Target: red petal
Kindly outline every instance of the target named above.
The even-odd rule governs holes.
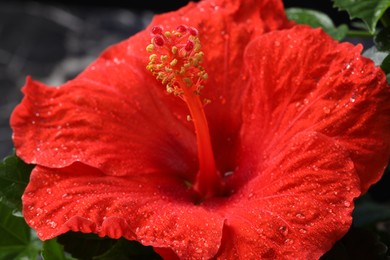
[[[154,79],[150,80],[144,72],[144,64],[133,57],[125,54],[130,41],[110,49],[95,63],[90,66],[82,75],[60,87],[48,87],[29,78],[24,89],[25,97],[22,102],[15,110],[11,119],[11,124],[14,130],[14,141],[18,155],[28,162],[49,167],[64,167],[76,161],[101,169],[104,173],[112,175],[122,175],[160,171],[186,175],[187,178],[196,172],[196,148],[194,132],[191,125],[175,117],[175,112],[186,109],[184,105],[168,96],[164,92]],[[122,60],[115,62],[115,54]]]
[[[354,163],[350,160],[347,152],[330,138],[314,132],[304,132],[295,136],[280,152],[265,165],[258,164],[255,168],[248,164],[242,165],[236,175],[251,171],[255,173],[256,177],[229,199],[219,211],[224,212],[227,219],[221,247],[219,254],[219,259],[317,259],[323,254],[330,249],[332,245],[346,233],[350,226],[353,207],[353,201],[360,193],[359,182],[354,167]]]
[[[380,68],[375,68],[373,62],[360,56],[361,46],[355,47],[348,43],[339,44],[320,30],[315,30],[305,26],[298,26],[290,30],[272,32],[257,39],[247,47],[246,54],[251,84],[242,132],[244,152],[241,157],[254,156],[263,161],[272,160],[296,134],[305,131],[314,131],[324,134],[346,150],[354,163],[361,182],[361,188],[364,193],[371,184],[379,180],[388,161],[390,153],[390,116],[389,89],[384,75]]]
[[[71,230],[87,233],[91,232],[96,233],[100,236],[108,236],[112,238],[118,238],[122,236],[130,240],[137,240],[143,244],[159,248],[170,248],[182,259],[201,259],[201,257],[210,258],[215,255],[220,245],[224,219],[216,213],[193,204],[193,193],[178,179],[160,175],[118,177],[104,175],[98,171],[78,163],[62,170],[54,170],[37,166],[33,171],[30,182],[23,196],[23,213],[27,223],[37,230],[38,236],[42,239],[49,239]]]

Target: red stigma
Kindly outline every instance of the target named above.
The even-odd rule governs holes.
[[[164,41],[163,37],[159,36],[161,35],[156,35],[153,39],[154,44],[160,47],[164,45]]]
[[[160,26],[157,26],[153,27],[151,31],[152,31],[152,34],[157,35],[161,35],[163,31],[162,27]]]
[[[189,33],[193,36],[197,36],[199,32],[198,31],[196,28],[190,27],[188,29]]]
[[[187,26],[183,25],[179,25],[176,30],[178,31],[176,32],[185,33],[187,30]]]
[[[187,51],[189,51],[193,50],[194,46],[194,42],[190,40],[188,40],[186,44],[184,49]]]

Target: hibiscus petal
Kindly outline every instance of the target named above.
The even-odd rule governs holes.
[[[333,142],[331,138],[315,132],[302,132],[294,137],[278,155],[271,159],[266,166],[259,164],[254,168],[249,164],[243,165],[237,173],[252,171],[256,173],[256,177],[249,181],[246,186],[241,188],[219,211],[224,212],[227,219],[224,231],[221,249],[219,255],[219,259],[317,259],[328,250],[339,239],[346,233],[350,226],[352,219],[353,201],[360,193],[359,181],[354,168],[354,164],[344,149]]]
[[[48,87],[29,78],[24,88],[25,97],[22,102],[15,110],[11,119],[11,124],[14,130],[14,141],[17,154],[27,162],[50,167],[63,167],[78,161],[100,169],[106,174],[121,175],[162,171],[190,176],[196,172],[196,146],[194,132],[190,123],[176,117],[174,112],[186,109],[183,103],[173,102],[172,98],[166,95],[157,82],[149,80],[144,73],[144,64],[124,53],[129,43],[124,42],[119,46],[113,47],[76,79],[60,87]],[[113,61],[115,55],[124,59],[124,61]]]
[[[78,163],[60,170],[55,170],[38,166],[33,170],[30,182],[23,196],[23,213],[27,223],[35,229],[40,238],[46,240],[57,236],[70,230],[87,233],[91,232],[96,233],[100,236],[108,236],[112,238],[124,237],[130,240],[137,240],[145,245],[150,245],[157,248],[170,248],[182,259],[193,259],[210,258],[216,254],[220,245],[224,220],[221,216],[202,207],[192,204],[194,193],[182,185],[176,178],[159,175],[118,177],[105,175],[94,169]]]
[[[354,163],[361,182],[361,188],[364,193],[369,186],[379,180],[387,163],[390,153],[390,116],[389,89],[384,75],[380,68],[375,68],[373,62],[360,56],[361,46],[355,47],[348,43],[339,44],[320,30],[315,30],[305,26],[298,26],[293,29],[270,33],[260,37],[251,43],[246,50],[247,65],[252,86],[248,97],[242,133],[244,151],[242,157],[247,153],[256,156],[259,160],[266,161],[271,159],[283,150],[293,136],[303,131],[316,131],[332,138],[334,143],[344,147]]]

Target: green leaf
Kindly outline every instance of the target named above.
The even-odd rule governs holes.
[[[374,34],[376,26],[379,20],[390,6],[390,0],[333,0],[334,6],[339,8],[339,10],[343,10],[347,11],[351,19],[358,18],[362,20],[366,23],[371,34]]]
[[[16,156],[9,156],[3,160],[0,164],[0,199],[3,203],[12,208],[16,210],[14,212],[21,211],[22,206],[21,197],[29,180],[30,174],[34,166],[26,164],[20,159]]]
[[[380,30],[377,35],[375,35],[374,39],[375,45],[379,51],[390,51],[390,28],[384,28]]]
[[[390,72],[390,55],[387,55],[385,59],[383,61],[380,67],[381,67],[381,68],[385,73],[386,74],[388,75]]]
[[[48,240],[44,242],[43,247],[42,254],[42,258],[45,260],[70,260],[74,259],[65,255],[64,249],[62,245],[58,243],[56,238],[53,239],[49,240]]]
[[[299,8],[289,8],[285,10],[289,19],[294,21],[300,24],[305,24],[310,26],[314,28],[319,28],[319,27],[323,28],[325,32],[332,36],[335,40],[342,40],[346,35],[348,31],[348,27],[345,25],[341,25],[336,28],[331,19],[325,14],[321,12],[309,9]]]
[[[383,260],[387,259],[387,253],[388,249],[386,245],[380,240],[378,235],[370,231],[360,228],[352,227],[344,237],[334,245],[332,249],[319,259],[322,260],[350,259],[368,259]]]
[[[13,215],[13,210],[7,206],[3,203],[0,203],[0,259],[36,259],[39,253],[41,247],[41,243],[37,237],[31,235],[31,229],[28,227],[23,218],[17,217]]]

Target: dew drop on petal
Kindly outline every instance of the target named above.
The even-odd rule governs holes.
[[[344,206],[346,207],[350,207],[351,205],[351,203],[347,201],[344,201]]]
[[[303,214],[299,213],[295,215],[297,216],[296,217],[300,219],[305,219],[305,216]]]
[[[298,230],[302,233],[307,233],[307,230],[303,228],[302,228]]]
[[[279,230],[285,237],[288,233],[288,228],[284,226],[280,226],[282,227],[279,227]]]
[[[65,199],[72,199],[73,196],[66,193],[62,195],[62,198]]]
[[[196,248],[196,253],[202,254],[201,253],[204,251],[200,248]]]
[[[329,114],[330,112],[330,108],[329,108],[325,106],[324,108],[323,106],[323,110],[325,114]]]
[[[224,173],[224,177],[227,177],[233,175],[234,172],[233,171],[229,171]]]

